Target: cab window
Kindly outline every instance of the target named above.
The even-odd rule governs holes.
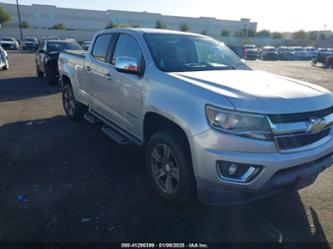
[[[134,37],[131,36],[126,34],[121,34],[118,39],[113,56],[112,60],[112,64],[115,64],[115,59],[118,57],[129,57],[137,59],[139,62],[141,58],[141,51],[139,46],[137,42]]]
[[[112,34],[104,34],[99,36],[98,36],[95,41],[94,46],[92,50],[92,54],[96,59],[101,61],[106,62],[106,59],[110,43],[112,39]]]

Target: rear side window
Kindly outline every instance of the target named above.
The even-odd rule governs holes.
[[[106,58],[111,40],[112,38],[112,34],[104,34],[97,37],[92,51],[92,55],[97,59],[101,61],[106,62]]]

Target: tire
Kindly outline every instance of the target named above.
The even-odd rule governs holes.
[[[44,77],[44,73],[41,71],[39,69],[36,63],[36,73],[39,78],[43,78]]]
[[[160,199],[165,202],[174,206],[182,206],[192,204],[196,199],[196,186],[193,171],[192,163],[189,146],[183,134],[176,130],[163,130],[154,134],[149,140],[146,149],[146,169],[155,191]],[[167,160],[166,154],[169,155]],[[166,153],[169,149],[170,153]]]
[[[4,70],[8,70],[9,69],[9,65],[7,61],[6,62],[5,67],[4,65],[2,69]]]
[[[53,72],[51,72],[51,70],[46,67],[45,70],[45,78],[46,78],[49,85],[53,85],[57,84],[57,79]]]
[[[82,120],[83,116],[87,110],[87,107],[84,105],[76,101],[74,95],[72,87],[68,84],[63,87],[62,99],[63,105],[63,107],[67,117],[72,120]]]

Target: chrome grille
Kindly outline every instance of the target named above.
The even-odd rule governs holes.
[[[332,136],[331,131],[331,127],[333,124],[333,106],[319,111],[301,113],[276,115],[268,115],[269,123],[270,123],[277,147],[280,152],[290,153],[291,152],[300,151],[317,147],[329,141]]]
[[[280,150],[290,150],[309,145],[314,143],[324,138],[329,135],[330,131],[330,129],[329,128],[315,134],[307,133],[296,134],[285,136],[280,136],[276,137],[276,141],[278,146]]]

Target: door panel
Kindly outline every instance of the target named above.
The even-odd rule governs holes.
[[[114,87],[114,91],[116,91],[117,97],[114,104],[115,108],[121,117],[120,120],[121,121],[120,125],[134,135],[140,135],[140,122],[142,113],[143,91],[143,77],[133,74],[118,72],[115,68],[111,68],[111,74],[113,75]],[[141,50],[135,38],[128,34],[120,34],[116,44],[115,49],[112,60],[112,64],[115,64],[117,57],[130,57],[142,62],[142,55]]]

